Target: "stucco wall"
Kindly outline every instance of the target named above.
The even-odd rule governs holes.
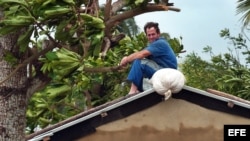
[[[171,98],[168,100],[160,103],[152,107],[123,119],[112,122],[99,127],[95,133],[85,137],[77,141],[141,141],[183,141],[223,141],[223,130],[224,124],[250,124],[250,119],[219,112],[207,109],[180,99],[173,99]]]

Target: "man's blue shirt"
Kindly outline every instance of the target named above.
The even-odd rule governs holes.
[[[147,57],[147,58],[152,60],[156,62],[156,63],[164,68],[172,68],[177,69],[177,61],[176,56],[174,52],[167,41],[163,38],[160,38],[150,44],[144,49],[148,50],[151,54],[151,55]]]

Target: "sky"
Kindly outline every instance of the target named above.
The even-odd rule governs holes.
[[[237,0],[168,0],[174,3],[174,7],[180,9],[180,12],[171,11],[167,11],[153,12],[147,13],[134,17],[137,25],[140,27],[141,31],[143,31],[143,27],[146,22],[151,21],[158,22],[161,32],[169,33],[171,37],[181,37],[183,38],[182,42],[186,51],[187,52],[180,55],[184,57],[188,54],[192,52],[196,53],[204,59],[210,59],[209,54],[203,53],[203,48],[207,46],[211,46],[213,51],[216,55],[221,53],[228,52],[228,47],[230,47],[230,44],[228,44],[228,41],[221,38],[219,34],[222,29],[229,28],[231,35],[236,36],[241,32],[242,23],[240,19],[242,15],[237,15],[236,12]]]
[[[209,54],[203,53],[203,48],[207,46],[211,46],[214,53],[217,54],[228,52],[228,47],[232,46],[228,42],[228,41],[221,38],[219,34],[222,29],[228,28],[233,36],[237,36],[241,31],[242,24],[241,19],[241,15],[237,15],[236,12],[237,0],[175,0],[170,0],[170,2],[173,2],[175,8],[179,8],[181,12],[169,11],[153,12],[140,15],[135,17],[135,20],[140,29],[143,29],[144,24],[149,21],[158,22],[161,32],[169,33],[171,37],[181,37],[183,38],[182,42],[184,46],[184,48],[187,52],[182,54],[181,56],[185,56],[190,53],[193,52],[197,53],[200,56],[205,59],[210,59]]]

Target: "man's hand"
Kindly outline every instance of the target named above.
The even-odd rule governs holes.
[[[125,66],[129,63],[127,59],[127,56],[123,57],[119,65],[121,66]]]

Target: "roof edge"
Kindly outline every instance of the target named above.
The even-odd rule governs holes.
[[[183,89],[194,92],[198,94],[206,96],[219,100],[230,103],[232,103],[239,106],[250,109],[250,104],[247,103],[245,99],[243,103],[243,99],[239,100],[241,98],[236,97],[238,98],[236,99],[232,96],[228,94],[224,93],[223,95],[219,95],[214,93],[211,93],[212,91],[209,92],[195,88],[188,86],[185,85],[183,88]]]
[[[116,108],[120,106],[147,95],[152,93],[155,92],[153,88],[151,88],[141,93],[133,95],[128,95],[123,98],[125,100],[120,100],[119,98],[119,102],[115,103],[112,105],[106,107],[102,109],[96,111],[87,115],[70,122],[69,122],[57,127],[56,125],[54,129],[52,126],[48,127],[52,129],[50,130],[49,130],[39,135],[35,136],[32,136],[36,133],[33,133],[33,135],[27,137],[28,140],[26,141],[37,141],[41,140],[45,137],[49,136],[53,136],[54,133],[64,129],[71,126],[75,125],[81,122],[89,119],[96,116],[101,115],[106,112]],[[36,134],[40,132],[38,130],[38,132]]]

